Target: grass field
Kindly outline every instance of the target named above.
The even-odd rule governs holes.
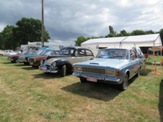
[[[70,75],[65,77],[61,77],[55,74],[44,74],[37,69],[30,66],[26,66],[22,64],[14,64],[7,61],[7,57],[0,57],[0,122],[163,122],[163,66],[157,66],[157,71],[160,75],[154,74],[153,67],[150,62],[154,61],[155,57],[150,58],[147,62],[146,70],[141,71],[140,77],[132,79],[129,86],[127,90],[122,92],[114,85],[88,83],[84,84],[81,84],[78,78],[74,76]],[[157,57],[156,60],[159,61],[160,57]]]

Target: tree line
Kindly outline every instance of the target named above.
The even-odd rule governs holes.
[[[115,31],[114,30],[112,26],[109,26],[109,34],[105,35],[106,36],[94,37],[87,37],[81,36],[77,37],[77,40],[75,41],[75,45],[78,46],[82,45],[80,44],[90,39],[100,38],[115,37],[130,36],[138,35],[153,34],[159,33],[161,38],[162,43],[163,45],[163,29],[159,29],[161,30],[157,32],[155,32],[151,30],[146,31],[140,30],[136,29],[138,30],[134,30],[131,32],[127,32],[126,30],[122,30],[118,33]]]
[[[39,42],[41,41],[42,33],[42,22],[40,20],[31,18],[21,18],[23,19],[19,20],[16,22],[16,26],[11,25],[7,25],[0,34],[0,49],[11,49],[15,50],[23,44],[27,44],[29,42]],[[47,42],[50,37],[48,32],[44,28],[44,41]]]

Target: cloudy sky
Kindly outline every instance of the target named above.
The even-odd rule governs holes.
[[[46,29],[49,33],[53,41],[58,44],[73,45],[75,41],[78,36],[83,36],[87,37],[96,36],[106,36],[109,32],[108,26],[111,25],[117,33],[118,32],[124,29],[128,32],[130,32],[137,29],[158,31],[163,28],[163,0],[44,0],[44,21]],[[42,16],[41,13],[41,0],[1,0],[0,5],[0,30],[1,32],[6,25],[14,25],[19,20],[24,17],[40,19],[40,21]]]

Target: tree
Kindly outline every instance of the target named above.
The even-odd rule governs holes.
[[[120,33],[122,36],[129,36],[130,34],[125,31],[126,30],[121,30]]]
[[[14,42],[13,33],[13,29],[16,27],[8,25],[4,28],[4,29],[0,35],[1,44],[1,48],[4,49],[15,49],[16,47],[16,43]]]
[[[149,30],[144,33],[148,34],[153,34],[155,33],[151,30]]]
[[[29,41],[32,42],[38,41],[39,43],[41,40],[41,34],[42,26],[41,26],[42,24],[40,20],[31,18],[22,18],[22,19],[17,21],[16,24],[17,25],[16,28],[15,27],[13,31],[14,39],[18,41],[19,44],[27,44]],[[44,28],[44,41],[47,42],[50,37],[47,31]]]
[[[112,26],[109,26],[109,34],[104,37],[116,37],[117,36],[115,31],[114,30]]]
[[[82,43],[88,40],[90,38],[86,38],[82,36],[79,36],[76,41],[75,44],[77,46],[81,46],[81,42]]]
[[[144,35],[146,33],[142,30],[135,30],[131,32],[131,35]]]
[[[3,49],[3,44],[4,46],[3,40],[3,36],[1,31],[0,36],[0,49]]]
[[[160,33],[160,36],[162,43],[163,46],[163,29],[162,29],[158,32]]]
[[[110,34],[115,34],[114,30],[112,26],[109,26],[109,30]]]

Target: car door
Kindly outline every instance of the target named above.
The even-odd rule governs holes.
[[[141,50],[141,49],[137,47],[136,50],[139,61],[139,66],[140,64],[141,68],[145,68],[145,59],[144,55]]]
[[[136,53],[134,49],[131,49],[130,52],[130,76],[132,77],[137,73],[139,66],[139,59],[137,57]]]

